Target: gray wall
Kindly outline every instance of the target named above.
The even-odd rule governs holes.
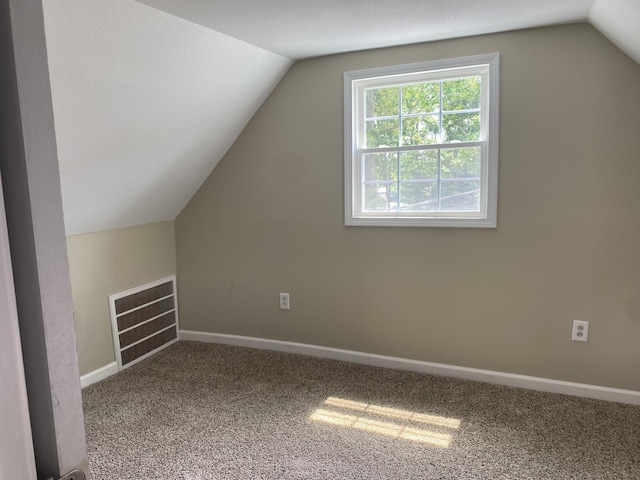
[[[36,480],[36,473],[31,426],[28,410],[28,404],[16,301],[5,214],[4,201],[0,184],[0,315],[3,332],[0,336],[0,403],[0,426],[0,471],[5,479],[18,478],[26,480]]]
[[[271,338],[435,362],[608,386],[640,390],[640,211],[640,134],[640,66],[624,55],[591,26],[577,24],[332,56],[295,64],[175,222],[182,329]],[[493,52],[501,52],[501,107],[498,229],[394,228],[345,227],[343,223],[343,109],[342,76],[343,71]],[[570,341],[572,319],[591,321],[588,344]],[[291,312],[278,310],[278,292],[291,292]]]
[[[58,477],[75,468],[87,469],[87,456],[73,324],[73,317],[55,137],[44,32],[42,5],[40,1],[12,1],[0,3],[0,126],[0,160],[19,323],[38,478]]]
[[[75,326],[80,370],[80,374],[86,374],[115,361],[112,332],[108,300],[109,295],[176,273],[174,222],[160,222],[146,225],[67,237],[67,243],[72,284]]]

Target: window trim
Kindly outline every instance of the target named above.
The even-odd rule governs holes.
[[[394,66],[344,72],[344,132],[345,140],[344,163],[344,180],[345,226],[444,227],[497,228],[498,158],[499,136],[499,53],[493,53]],[[353,200],[356,193],[354,182],[359,171],[356,152],[359,147],[353,143],[357,136],[357,123],[354,117],[354,111],[362,107],[358,98],[354,98],[355,85],[385,85],[384,77],[406,76],[417,76],[433,73],[437,75],[439,70],[443,70],[443,77],[452,78],[449,70],[481,67],[486,65],[488,72],[488,85],[483,84],[482,93],[483,97],[483,115],[487,115],[486,121],[482,124],[480,141],[483,145],[482,155],[486,155],[486,174],[482,175],[482,190],[486,195],[486,211],[480,211],[480,215],[463,213],[441,214],[435,216],[417,215],[413,212],[397,212],[392,215],[381,215],[375,212],[355,212],[357,202]]]

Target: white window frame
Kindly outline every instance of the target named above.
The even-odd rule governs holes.
[[[480,55],[355,71],[344,72],[345,184],[345,226],[448,227],[496,228],[497,224],[497,214],[499,123],[499,53]],[[364,128],[364,92],[366,88],[388,86],[427,81],[459,78],[460,76],[481,75],[481,121],[479,141],[457,144],[481,147],[481,191],[479,212],[364,212],[362,208],[362,197],[361,158],[363,154],[365,137]],[[370,154],[372,149],[365,149]]]

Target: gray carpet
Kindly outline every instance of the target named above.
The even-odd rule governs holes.
[[[181,341],[144,362],[83,390],[91,474],[94,480],[133,479],[144,480],[167,479],[199,480],[225,479],[640,479],[640,407],[611,403],[357,365],[290,354]]]

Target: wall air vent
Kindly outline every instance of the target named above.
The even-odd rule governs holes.
[[[130,366],[146,358],[160,350],[178,341],[178,315],[175,276],[170,276],[122,292],[110,295],[109,299],[115,352],[119,370]]]

